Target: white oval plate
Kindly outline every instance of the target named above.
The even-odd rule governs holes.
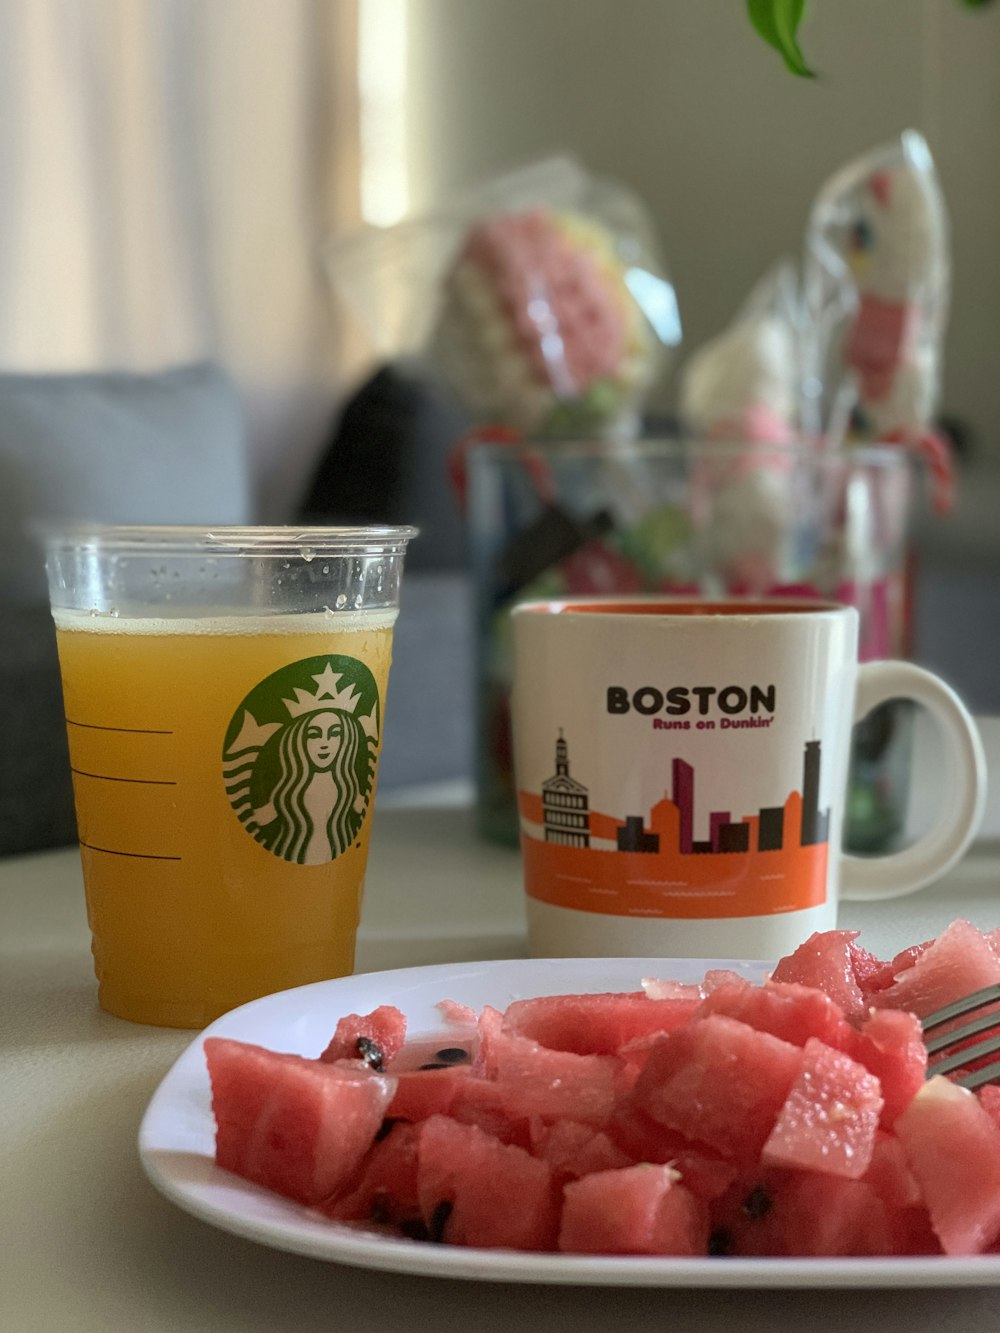
[[[198,1036],[169,1071],[150,1102],[140,1128],[139,1154],[151,1182],[182,1209],[224,1230],[277,1249],[367,1268],[452,1278],[589,1285],[715,1287],[991,1286],[1000,1284],[1000,1257],[875,1259],[787,1259],[600,1257],[474,1249],[421,1243],[328,1221],[296,1204],[217,1168],[214,1162],[214,1122],[210,1105],[210,1089],[202,1046],[205,1037],[222,1035],[314,1058],[325,1047],[340,1016],[394,1003],[406,1013],[411,1037],[431,1036],[443,1027],[435,1005],[446,998],[480,1009],[486,1003],[502,1009],[515,999],[549,994],[636,990],[648,975],[697,982],[709,968],[728,967],[759,981],[766,965],[729,960],[628,959],[521,960],[432,966],[360,975],[320,983],[268,996],[228,1013]]]

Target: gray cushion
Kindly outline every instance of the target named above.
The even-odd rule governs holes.
[[[232,381],[216,366],[199,364],[147,375],[122,373],[42,376],[0,375],[0,613],[5,628],[0,636],[0,850],[2,855],[66,843],[74,839],[71,783],[54,631],[49,610],[42,549],[35,530],[40,522],[63,519],[129,523],[242,524],[252,520],[247,443],[239,402]]]
[[[200,363],[151,374],[0,375],[0,606],[46,604],[44,564],[34,527],[39,521],[67,519],[122,523],[241,524],[251,520],[251,495],[245,431],[236,390],[221,368]]]
[[[386,722],[379,768],[379,790],[405,785],[466,777],[471,773],[473,757],[473,646],[471,586],[467,574],[442,571],[406,571],[401,586],[401,610],[394,629],[392,661],[386,699]]]

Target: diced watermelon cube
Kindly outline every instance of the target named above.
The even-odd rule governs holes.
[[[857,931],[830,930],[813,934],[790,955],[780,960],[772,974],[773,981],[792,982],[824,991],[844,1013],[849,1015],[864,1009],[864,997],[855,975],[851,947],[858,934]]]
[[[508,1006],[503,1019],[503,1027],[506,1032],[531,1039],[548,1048],[583,1055],[613,1055],[623,1045],[636,1039],[672,1030],[686,1022],[700,1003],[700,992],[693,987],[693,994],[684,998],[649,999],[645,993],[566,995],[516,1001]]]
[[[698,1012],[698,1017],[713,1013],[723,1014],[798,1046],[803,1046],[809,1038],[814,1037],[837,1049],[849,1049],[854,1032],[837,1006],[823,991],[796,983],[771,981],[763,986],[752,986],[745,983],[722,985],[707,996]]]
[[[812,1172],[764,1170],[753,1179],[746,1179],[711,1207],[713,1249],[716,1253],[760,1257],[834,1257],[890,1255],[894,1252],[895,1238],[889,1210],[871,1187],[863,1181]]]
[[[924,1084],[927,1066],[927,1053],[919,1020],[909,1011],[874,1008],[863,1021],[848,1048],[848,1053],[879,1079],[884,1103],[881,1116],[881,1125],[888,1129]]]
[[[700,1256],[707,1254],[708,1234],[708,1207],[677,1181],[676,1173],[668,1166],[645,1164],[614,1170],[597,1172],[565,1185],[558,1248],[567,1253]]]
[[[911,1169],[918,1182],[935,1231],[946,1254],[974,1254],[983,1252],[1000,1237],[1000,1130],[973,1093],[938,1075],[927,1081],[895,1123],[894,1131],[903,1145]]]
[[[461,1083],[457,1088],[448,1113],[452,1119],[464,1124],[474,1125],[502,1142],[530,1149],[531,1141],[530,1122],[534,1113],[525,1109],[519,1100],[518,1086],[473,1076]]]
[[[431,1240],[469,1246],[531,1250],[554,1249],[558,1230],[559,1198],[550,1167],[518,1146],[503,1144],[474,1125],[462,1124],[443,1116],[434,1116],[417,1127],[417,1188],[422,1216]]]
[[[941,1255],[943,1251],[938,1237],[933,1228],[929,1212],[923,1204],[913,1207],[896,1209],[888,1208],[888,1215],[892,1238],[892,1254],[913,1256]]]
[[[504,1030],[494,1011],[484,1009],[480,1022],[479,1052],[475,1068],[506,1088],[509,1110],[523,1117],[535,1115],[548,1119],[571,1118],[597,1126],[604,1124],[613,1112],[621,1066],[613,1056],[580,1054],[550,1049],[531,1039]]]
[[[809,1173],[795,1176],[776,1199],[776,1221],[783,1221],[785,1229],[784,1242],[780,1252],[793,1257],[812,1255],[827,1257],[848,1256],[883,1256],[893,1253],[894,1244],[888,1211],[873,1190],[861,1180]]]
[[[633,1098],[627,1097],[618,1103],[605,1130],[614,1143],[625,1152],[633,1163],[644,1162],[666,1164],[675,1152],[677,1143],[687,1141],[680,1135],[655,1121],[635,1105]]]
[[[919,944],[908,946],[896,954],[889,963],[894,977],[912,967],[920,956],[933,944],[935,940],[931,939]]]
[[[810,1037],[802,1050],[802,1065],[761,1153],[763,1164],[803,1169],[855,1179],[864,1175],[870,1163],[883,1102],[878,1079],[841,1051],[837,1051]]]
[[[617,1053],[621,1066],[618,1083],[620,1096],[624,1094],[633,1086],[646,1063],[650,1054],[664,1034],[660,1033],[638,1038],[621,1046]]]
[[[531,1149],[534,1155],[548,1162],[557,1180],[566,1181],[596,1172],[621,1168],[632,1164],[632,1159],[603,1132],[576,1121],[560,1120],[550,1124],[535,1118],[530,1127]]]
[[[635,1163],[671,1164],[678,1173],[682,1183],[700,1198],[711,1199],[718,1197],[730,1188],[737,1175],[736,1164],[702,1144],[694,1143],[679,1133],[655,1122],[650,1116],[626,1100],[620,1103],[607,1129],[609,1138]]]
[[[922,952],[911,967],[901,973],[892,985],[878,994],[878,1007],[906,1009],[922,1017],[981,988],[1000,982],[1000,958],[986,937],[971,922],[958,918]]]
[[[669,1159],[669,1163],[678,1173],[681,1183],[700,1199],[710,1200],[717,1198],[730,1188],[738,1173],[738,1168],[736,1164],[699,1145],[685,1143],[678,1147]]]
[[[1000,1086],[993,1084],[988,1084],[978,1089],[978,1095],[983,1108],[994,1122],[1000,1127]]]
[[[866,1000],[892,983],[894,972],[892,963],[881,960],[876,955],[852,941],[849,945],[849,952],[855,979]]]
[[[663,1037],[650,1055],[630,1097],[630,1103],[659,1123],[738,1161],[751,1161],[758,1157],[802,1064],[802,1049],[722,1015],[711,1015]]]
[[[437,1069],[419,1069],[402,1071],[394,1075],[397,1081],[396,1090],[387,1112],[388,1117],[412,1122],[423,1120],[434,1114],[448,1114],[459,1090],[473,1075],[469,1066],[455,1066]]]
[[[918,1207],[923,1202],[919,1186],[909,1166],[902,1143],[893,1134],[880,1130],[876,1135],[870,1164],[863,1178],[875,1191],[887,1206],[894,1208]]]
[[[503,1014],[492,1006],[486,1005],[482,1009],[478,1018],[476,1040],[474,1044],[475,1055],[472,1066],[476,1073],[488,1077],[495,1076],[496,1066],[493,1054],[495,1044],[503,1029]]]
[[[380,1006],[367,1015],[350,1014],[341,1018],[328,1045],[319,1057],[321,1061],[331,1063],[341,1059],[361,1059],[378,1072],[385,1071],[404,1044],[406,1031],[406,1019],[404,1014],[395,1006]]]
[[[395,1087],[395,1080],[354,1062],[331,1065],[225,1038],[208,1038],[203,1042],[212,1088],[212,1107],[216,1122],[216,1159],[218,1166],[307,1205],[328,1199],[351,1180],[378,1132]]]
[[[353,1182],[350,1190],[321,1210],[335,1220],[368,1222],[406,1227],[421,1219],[417,1190],[417,1147],[415,1126],[404,1122],[396,1122],[385,1137],[374,1143],[361,1164],[360,1177]]]

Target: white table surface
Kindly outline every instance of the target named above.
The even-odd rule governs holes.
[[[1000,1327],[1000,1290],[835,1291],[709,1291],[511,1286],[381,1274],[280,1253],[220,1232],[178,1210],[150,1186],[139,1165],[135,1141],[142,1112],[161,1078],[194,1034],[129,1024],[102,1013],[96,1003],[77,852],[66,850],[0,861],[0,1333],[144,1333],[155,1330],[347,1331],[430,1330],[590,1330],[668,1328],[677,1332],[821,1329],[833,1333],[865,1327],[956,1333]],[[518,854],[477,840],[461,788],[378,803],[357,969],[525,955]],[[884,954],[933,935],[959,914],[984,927],[1000,924],[1000,843],[980,843],[942,883],[896,903],[843,906],[841,925],[860,928],[869,947]]]

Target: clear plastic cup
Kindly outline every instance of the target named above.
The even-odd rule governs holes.
[[[47,533],[47,569],[58,642],[82,863],[101,1007],[133,1021],[194,1028],[259,995],[351,972],[365,876],[394,624],[409,528],[88,528]]]

